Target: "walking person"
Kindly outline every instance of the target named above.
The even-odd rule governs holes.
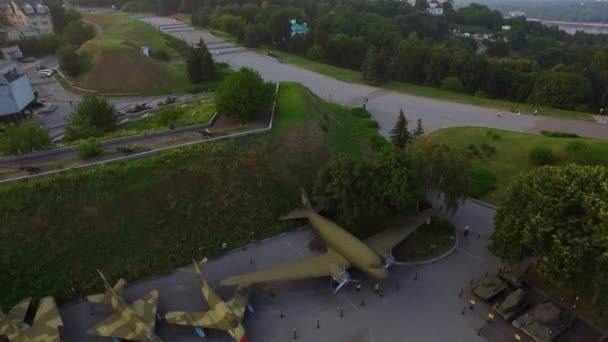
[[[465,237],[468,236],[470,229],[471,228],[467,225],[465,225],[464,230],[464,235]]]

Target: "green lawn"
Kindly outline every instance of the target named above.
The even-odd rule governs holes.
[[[101,291],[102,286],[94,269],[102,269],[110,279],[124,278],[131,282],[188,264],[192,258],[213,257],[225,252],[219,246],[226,241],[230,249],[291,229],[294,223],[279,221],[278,217],[299,205],[298,187],[311,189],[316,173],[333,154],[346,154],[362,156],[370,149],[371,139],[359,141],[356,149],[346,148],[342,142],[357,137],[371,137],[377,131],[366,124],[370,121],[357,111],[329,106],[299,84],[283,84],[280,91],[275,125],[272,133],[185,147],[142,159],[117,163],[0,185],[0,211],[2,215],[2,228],[0,232],[0,270],[0,308],[7,308],[22,298],[55,295],[60,303]]]
[[[416,85],[400,82],[392,81],[383,85],[382,87],[389,90],[420,96],[446,100],[455,102],[487,107],[496,108],[505,111],[517,111],[519,110],[530,113],[537,111],[539,115],[544,115],[570,119],[592,121],[593,117],[588,113],[557,109],[530,104],[517,103],[508,101],[481,97],[460,93],[447,91],[436,88]],[[325,75],[350,82],[359,83],[364,83],[360,72],[323,63],[313,61],[303,56],[282,51],[267,45],[252,50],[265,55],[270,51],[279,55],[281,61],[291,64]]]
[[[432,221],[431,225],[424,224],[417,229],[414,233],[401,243],[395,247],[394,251],[396,260],[403,262],[415,262],[429,260],[440,256],[446,253],[455,244],[455,228],[453,224],[444,219],[434,217]]]
[[[548,137],[541,135],[519,133],[494,129],[473,127],[446,128],[430,134],[432,138],[456,148],[466,154],[471,161],[473,177],[472,181],[474,192],[472,196],[497,205],[500,195],[518,174],[538,167],[530,162],[529,154],[532,149],[538,146],[550,148],[559,159],[558,164],[565,164],[573,162],[588,164],[608,165],[608,140],[577,138],[573,139]],[[496,189],[488,192],[487,182],[491,182],[489,174],[496,178]],[[577,151],[568,153],[568,146],[573,144],[583,146]],[[497,150],[493,153],[487,152],[493,149]],[[484,151],[484,143],[486,147]]]
[[[161,108],[155,111],[149,116],[143,119],[137,121],[129,122],[121,126],[115,131],[106,134],[100,139],[104,140],[133,135],[137,135],[156,131],[205,123],[209,122],[215,111],[215,103],[212,101],[205,101],[194,105],[190,105],[186,107],[182,107],[182,105],[173,105]]]

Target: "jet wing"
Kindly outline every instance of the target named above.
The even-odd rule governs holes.
[[[391,255],[391,250],[402,241],[410,235],[432,215],[432,209],[428,209],[411,218],[404,222],[400,222],[398,226],[388,228],[364,240],[365,244],[381,256],[385,258]]]
[[[297,262],[260,271],[242,275],[229,277],[222,281],[221,284],[226,286],[237,285],[247,285],[256,283],[299,279],[328,276],[332,276],[337,279],[341,277],[344,270],[350,266],[347,260],[333,250],[329,250],[326,254],[317,256]]]
[[[165,315],[165,319],[168,323],[178,325],[190,326],[206,328],[215,329],[219,329],[219,328],[216,322],[220,322],[221,318],[216,316],[213,311],[201,312],[194,312],[172,311],[174,312],[169,312]]]
[[[228,306],[237,317],[241,320],[245,313],[246,308],[249,300],[249,293],[247,289],[242,287],[239,287],[233,297],[233,298],[226,302]]]
[[[119,312],[117,312],[103,320],[103,321],[94,326],[87,331],[88,334],[106,337],[114,337],[122,339],[144,342],[148,340],[145,336],[138,334],[129,326],[129,321],[123,318]]]
[[[23,300],[16,305],[9,311],[8,315],[10,319],[14,322],[18,324],[23,324],[26,315],[31,303],[31,298],[28,298]]]
[[[159,294],[158,290],[152,290],[147,294],[132,303],[131,306],[133,309],[146,324],[151,330],[154,330],[156,319],[157,305]]]
[[[52,297],[45,297],[40,300],[32,327],[25,332],[29,340],[37,342],[56,341],[60,340],[58,327],[63,325],[63,323],[55,302]]]

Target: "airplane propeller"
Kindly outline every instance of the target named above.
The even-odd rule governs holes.
[[[390,267],[393,265],[401,265],[404,263],[396,261],[392,253],[392,249],[390,250],[389,251],[389,255],[385,258],[384,263],[384,268],[388,269]]]
[[[359,280],[353,279],[351,277],[349,273],[348,273],[345,268],[342,273],[342,275],[340,279],[335,279],[338,284],[338,285],[333,292],[334,294],[338,292],[342,287],[351,282],[359,282]]]

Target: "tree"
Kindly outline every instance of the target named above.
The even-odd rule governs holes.
[[[413,138],[411,134],[408,130],[408,123],[404,113],[402,109],[400,109],[398,120],[393,129],[389,132],[389,136],[391,141],[393,145],[400,148],[404,148],[409,145]]]
[[[591,82],[585,77],[575,73],[565,72],[545,72],[536,78],[532,91],[528,99],[529,102],[561,108],[574,109],[578,106],[588,103],[592,96],[592,89]]]
[[[5,155],[28,153],[34,151],[46,149],[52,146],[47,130],[41,127],[35,121],[28,121],[20,125],[12,125],[7,127],[4,133],[0,134],[0,151]]]
[[[369,48],[362,66],[362,76],[365,81],[371,84],[379,84],[378,75],[378,70],[376,69],[378,56],[376,52],[376,48],[372,44]]]
[[[275,46],[284,46],[286,42],[289,38],[291,34],[291,26],[290,21],[292,18],[289,11],[286,9],[281,9],[273,12],[267,24],[269,33],[270,33],[272,41]]]
[[[62,36],[62,40],[67,44],[72,45],[79,47],[85,42],[95,37],[95,30],[93,26],[85,23],[80,20],[73,20],[67,24],[63,30]]]
[[[607,216],[608,204],[608,170],[604,167],[581,166],[572,164],[567,166],[545,167],[521,174],[508,189],[502,198],[494,217],[496,227],[490,247],[492,252],[506,262],[515,263],[526,257],[536,257],[539,261],[537,271],[552,282],[567,285],[579,289],[588,288],[589,283],[595,285],[596,299],[607,299],[599,297],[608,280],[606,265],[608,254]]]
[[[187,71],[188,77],[191,83],[198,83],[218,80],[218,76],[214,64],[212,57],[201,37],[199,42],[196,46],[191,48],[187,63]]]
[[[243,123],[267,113],[271,108],[274,96],[274,84],[270,82],[265,82],[257,72],[248,68],[242,68],[237,72],[233,73],[227,77],[219,87],[216,93],[216,106],[218,111],[223,114],[230,117],[236,117]]]
[[[424,136],[425,132],[423,128],[422,121],[421,117],[420,119],[419,117],[417,120],[417,125],[415,130],[412,134],[414,139]]]
[[[75,46],[68,45],[62,47],[57,50],[57,56],[60,68],[69,76],[76,77],[81,74],[84,68],[84,63],[82,58],[77,54],[77,50]]]
[[[259,46],[260,42],[260,40],[256,32],[254,25],[248,25],[245,30],[244,38],[244,42],[245,46],[250,47],[255,47]]]
[[[468,162],[459,152],[442,143],[437,143],[426,137],[417,139],[411,150],[417,166],[418,178],[424,185],[427,191],[434,194],[433,208],[442,194],[447,210],[455,211],[467,197],[469,192]]]
[[[65,133],[65,139],[69,141],[85,138],[102,136],[105,132],[113,130],[116,126],[116,118],[114,108],[105,98],[94,96],[85,96],[78,105],[75,110],[68,118]]]
[[[416,10],[423,12],[427,9],[429,5],[427,0],[416,0],[415,2],[415,6]]]
[[[458,77],[452,77],[447,77],[442,80],[441,85],[441,89],[444,90],[454,92],[463,92],[464,88],[462,83]]]

